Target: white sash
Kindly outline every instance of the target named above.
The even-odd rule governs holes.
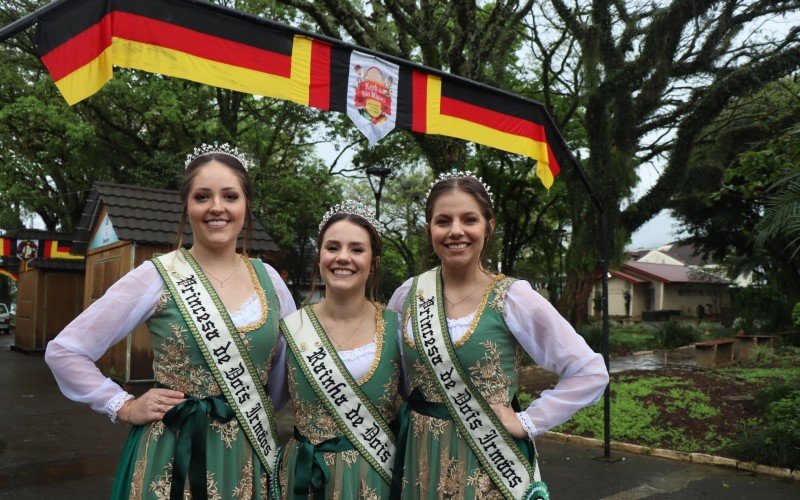
[[[457,359],[447,326],[447,319],[443,308],[442,289],[438,269],[432,269],[415,278],[410,292],[413,298],[413,329],[416,347],[452,417],[471,448],[495,484],[503,493],[506,498],[517,499],[532,497],[540,491],[538,473],[515,444],[513,438],[504,427],[487,401],[473,385]]]
[[[184,248],[153,259],[201,351],[216,381],[236,415],[237,419],[265,469],[273,476],[277,455],[275,417],[272,401],[266,394],[251,359],[238,334],[236,328],[216,292],[190,254]]]
[[[351,442],[387,483],[391,485],[392,471],[395,455],[395,438],[387,423],[361,389],[339,357],[309,305],[283,319],[281,327],[288,344],[299,364],[306,378],[337,424],[338,428]]]

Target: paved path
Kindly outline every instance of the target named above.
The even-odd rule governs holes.
[[[76,499],[108,498],[117,460],[127,432],[126,425],[110,423],[106,417],[92,412],[87,406],[69,401],[61,395],[41,356],[11,351],[12,337],[0,335],[0,469],[0,499],[39,499],[43,498]],[[746,473],[728,468],[694,464],[616,452],[614,456],[623,459],[612,464],[596,460],[602,450],[545,440],[538,443],[544,477],[555,499],[583,499],[604,498],[625,499],[656,498],[732,498],[800,499],[800,484]],[[291,428],[292,416],[290,411],[283,411],[279,425],[285,431]]]

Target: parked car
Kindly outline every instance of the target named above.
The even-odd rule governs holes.
[[[0,334],[6,334],[10,333],[11,329],[11,315],[6,304],[0,303]]]

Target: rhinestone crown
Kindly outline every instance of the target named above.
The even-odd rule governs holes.
[[[354,215],[358,216],[366,220],[376,231],[379,235],[381,233],[380,226],[378,222],[375,218],[372,211],[367,206],[360,202],[348,198],[341,203],[333,206],[326,212],[321,221],[318,228],[320,232],[330,218],[335,215],[340,213]]]
[[[235,147],[225,143],[219,145],[215,143],[213,144],[206,144],[204,143],[194,149],[191,153],[187,154],[185,162],[185,168],[198,157],[211,154],[222,154],[230,156],[234,158],[242,164],[245,170],[249,169],[251,163],[248,157],[242,153]]]
[[[425,197],[427,201],[434,186],[440,182],[451,179],[467,178],[471,178],[479,182],[483,187],[489,197],[489,201],[493,204],[493,196],[490,188],[487,184],[483,182],[482,178],[478,177],[471,173],[466,171],[460,171],[453,169],[449,172],[443,172],[431,183]]]

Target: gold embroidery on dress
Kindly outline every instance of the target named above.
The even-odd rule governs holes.
[[[241,257],[245,262],[250,275],[251,281],[258,296],[261,307],[262,314],[260,318],[254,323],[237,328],[239,333],[246,333],[255,330],[264,324],[267,318],[269,310],[264,290],[259,281],[251,261],[243,256]]]
[[[223,423],[213,419],[211,419],[210,427],[218,433],[220,438],[225,444],[226,448],[231,449],[233,444],[237,439],[239,431],[239,423],[235,418],[226,423]]]
[[[323,457],[325,462],[328,467],[333,467],[335,463],[336,459],[336,452],[323,452]]]
[[[343,462],[347,464],[349,469],[355,462],[359,454],[358,450],[349,450],[341,452],[341,457]]]
[[[150,438],[152,441],[156,441],[163,435],[165,428],[165,424],[160,420],[152,423],[149,430]]]
[[[303,401],[297,394],[295,374],[294,372],[295,368],[291,365],[288,372],[290,394],[295,406],[295,424],[299,432],[315,445],[321,442],[339,435],[338,427],[333,419],[324,407]]]
[[[502,500],[503,496],[490,477],[482,467],[477,467],[473,472],[473,474],[467,477],[466,484],[474,489],[475,500]]]
[[[457,459],[447,457],[442,460],[440,471],[439,482],[437,490],[443,498],[458,498],[462,497],[463,486],[465,471],[465,466]]]
[[[206,485],[207,493],[207,498],[210,500],[222,500],[222,497],[218,490],[219,488],[217,483],[214,478],[214,474],[210,472],[207,472],[207,487]],[[189,485],[187,480],[187,489]]]
[[[357,381],[357,385],[362,385],[368,381],[378,367],[381,356],[384,341],[385,323],[382,313],[383,306],[375,302],[373,302],[376,312],[376,351],[371,365],[366,374]]]
[[[170,498],[170,494],[172,471],[173,465],[171,462],[164,467],[164,474],[156,477],[151,483],[148,490],[159,500],[166,500]]]
[[[242,475],[235,488],[232,493],[236,498],[243,499],[251,499],[253,496],[253,474],[254,470],[253,465],[252,456],[247,458],[247,460],[242,470]]]
[[[420,358],[417,358],[414,362],[409,374],[409,381],[412,388],[419,387],[421,388],[427,401],[432,402],[443,402],[433,379],[428,374],[427,369],[423,364]]]
[[[169,291],[165,289],[159,298],[156,304],[154,312],[156,316],[160,314],[164,311],[171,296]]]
[[[490,404],[508,404],[508,391],[512,380],[504,374],[499,346],[490,339],[479,344],[486,349],[485,350],[483,357],[472,366],[469,367],[470,377],[475,386]]]
[[[383,387],[383,393],[378,402],[378,409],[380,413],[387,421],[391,421],[396,413],[398,406],[397,402],[400,369],[398,360],[391,360],[392,367],[390,375]]]
[[[130,487],[129,498],[133,499],[137,499],[142,496],[142,492],[147,461],[145,457],[137,461],[135,467]]]
[[[360,499],[365,500],[380,500],[380,499],[375,488],[369,488],[365,480],[363,478],[361,481],[361,490],[359,496]]]
[[[268,488],[267,485],[267,475],[263,472],[260,476],[260,480],[261,496],[262,500],[266,500],[270,497],[269,493],[270,493]]]
[[[291,494],[288,490],[288,460],[284,458],[280,460],[279,477],[279,482],[282,495],[283,498],[288,498]],[[296,442],[294,438],[291,438],[287,444],[284,453],[284,457],[288,457],[291,448],[295,446]]]
[[[220,389],[205,365],[192,364],[186,339],[187,332],[177,323],[170,323],[169,325],[172,335],[161,343],[164,353],[155,360],[154,365],[155,379],[162,384],[173,389],[198,398],[217,395],[221,393]]]
[[[492,300],[489,304],[491,308],[498,312],[502,313],[503,311],[505,300],[510,286],[516,281],[515,278],[509,277],[504,277],[497,281],[494,288],[495,294]]]

